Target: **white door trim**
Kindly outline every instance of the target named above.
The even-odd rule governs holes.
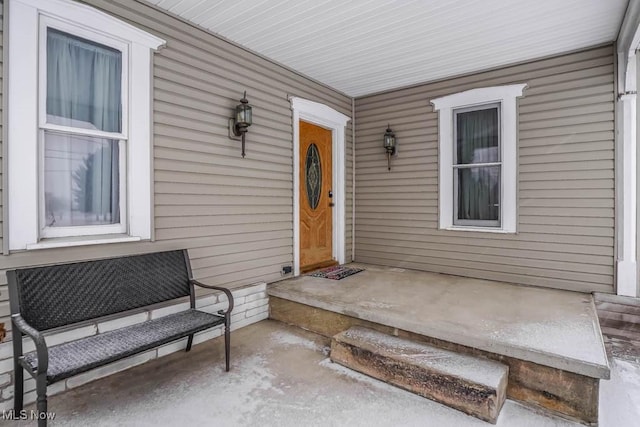
[[[330,107],[320,103],[297,97],[289,97],[293,114],[293,246],[293,263],[295,277],[300,274],[300,203],[299,196],[300,182],[299,178],[300,170],[299,164],[300,156],[299,121],[303,120],[331,130],[332,134],[333,192],[335,205],[333,211],[333,256],[341,264],[345,263],[345,231],[346,227],[345,206],[345,164],[346,158],[345,127],[350,118]]]

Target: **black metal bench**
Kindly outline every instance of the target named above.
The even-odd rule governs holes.
[[[17,414],[23,409],[23,368],[36,379],[38,413],[47,413],[47,386],[75,375],[183,338],[188,337],[186,351],[190,351],[195,333],[223,324],[225,325],[225,348],[226,368],[229,372],[230,344],[230,314],[233,308],[233,296],[228,289],[203,284],[193,280],[187,250],[173,251],[8,271],[14,354],[14,408]],[[190,309],[133,325],[50,347],[44,341],[45,332],[60,331],[63,327],[78,326],[114,314],[146,307],[186,296],[190,297]],[[228,299],[228,310],[212,314],[195,310],[195,286],[219,290],[225,293]],[[35,342],[36,350],[23,355],[22,334],[29,336]],[[46,416],[39,416],[39,426],[46,426]]]

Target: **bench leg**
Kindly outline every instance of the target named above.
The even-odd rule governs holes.
[[[194,335],[195,334],[192,334],[188,336],[187,346],[186,347],[185,352],[189,352],[191,349],[193,341]]]
[[[12,319],[12,338],[14,375],[14,409],[16,414],[19,414],[23,410],[24,388],[24,371],[19,362],[20,358],[23,356],[22,339],[22,333],[19,332],[15,319]]]
[[[229,372],[230,368],[230,318],[228,315],[225,321],[225,355],[226,367],[226,371]]]
[[[38,426],[39,427],[47,427],[47,390],[46,373],[38,375],[36,379],[37,397]]]
[[[18,363],[16,358],[14,358],[14,410],[17,415],[22,411],[23,407],[23,402],[24,394],[23,390],[24,384],[24,377],[23,379],[24,372],[22,366]]]

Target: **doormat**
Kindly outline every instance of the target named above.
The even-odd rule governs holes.
[[[364,270],[364,269],[343,266],[339,265],[340,266],[334,266],[322,269],[309,274],[309,276],[329,279],[336,280],[340,280],[344,278],[360,272]]]

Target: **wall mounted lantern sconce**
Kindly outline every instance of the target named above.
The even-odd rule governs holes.
[[[243,97],[235,108],[235,116],[229,119],[229,138],[242,141],[242,157],[245,158],[245,135],[252,123],[252,107],[246,98],[246,92],[245,90]]]
[[[395,133],[391,129],[389,124],[383,138],[384,143],[384,147],[386,151],[387,155],[388,163],[388,170],[391,171],[390,164],[390,160],[391,156],[396,154],[396,142]]]

